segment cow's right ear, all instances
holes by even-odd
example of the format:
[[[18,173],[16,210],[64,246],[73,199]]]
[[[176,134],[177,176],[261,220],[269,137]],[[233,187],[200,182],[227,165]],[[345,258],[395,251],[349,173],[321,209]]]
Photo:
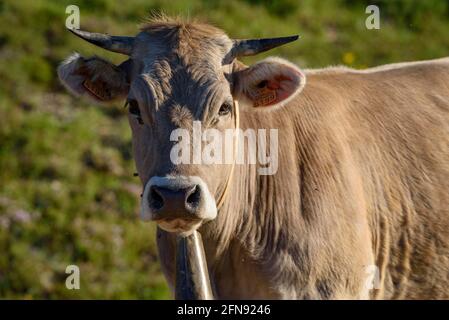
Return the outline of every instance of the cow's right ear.
[[[59,66],[57,71],[60,80],[65,87],[74,94],[78,96],[85,96],[96,102],[107,102],[126,97],[129,90],[129,86],[128,77],[125,69],[115,65],[105,60],[98,57],[85,58],[76,53],[69,57]]]

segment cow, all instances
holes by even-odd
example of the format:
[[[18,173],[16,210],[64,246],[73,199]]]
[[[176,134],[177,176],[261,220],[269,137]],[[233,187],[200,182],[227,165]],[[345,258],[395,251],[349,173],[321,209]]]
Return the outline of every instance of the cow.
[[[449,299],[449,58],[393,64],[362,70],[338,66],[315,70],[305,70],[282,58],[270,57],[248,66],[237,60],[295,41],[297,36],[267,39],[231,39],[221,29],[202,22],[162,16],[149,20],[134,37],[108,35],[77,30],[70,30],[77,36],[107,50],[127,55],[129,59],[117,66],[97,56],[86,58],[75,52],[58,67],[59,78],[69,91],[99,103],[127,100],[134,158],[144,191],[141,211],[142,219],[156,221],[158,250],[164,274],[172,289],[175,282],[175,235],[199,230],[203,238],[213,292],[217,299]],[[270,175],[258,174],[259,164],[232,164],[174,163],[169,155],[175,143],[170,137],[173,131],[180,128],[191,130],[193,121],[222,132],[228,129],[278,129],[278,171]]]

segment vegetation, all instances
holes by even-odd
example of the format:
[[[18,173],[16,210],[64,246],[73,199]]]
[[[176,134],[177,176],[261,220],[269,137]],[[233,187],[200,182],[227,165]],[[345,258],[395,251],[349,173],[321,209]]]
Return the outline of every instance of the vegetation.
[[[304,68],[341,64],[362,68],[391,62],[435,58],[449,55],[449,3],[441,0],[412,1],[296,0],[265,1],[261,0],[170,0],[129,0],[125,2],[110,0],[22,0],[1,0],[0,8],[0,298],[40,299],[45,298],[127,298],[162,299],[170,296],[157,259],[154,224],[140,222],[137,216],[141,186],[138,178],[133,177],[134,166],[131,154],[130,131],[121,106],[97,107],[68,95],[59,83],[55,71],[58,63],[75,50],[85,55],[98,54],[119,63],[123,56],[106,52],[80,40],[65,30],[66,5],[77,4],[81,12],[81,27],[88,30],[123,35],[136,33],[138,25],[151,11],[202,17],[226,30],[233,37],[256,37],[301,34],[301,40],[256,58],[245,59],[248,64],[269,54],[285,56]],[[380,30],[367,30],[365,26],[365,7],[370,4],[379,5],[382,24]],[[81,290],[69,290],[65,288],[66,267],[72,264],[79,265],[81,273]]]

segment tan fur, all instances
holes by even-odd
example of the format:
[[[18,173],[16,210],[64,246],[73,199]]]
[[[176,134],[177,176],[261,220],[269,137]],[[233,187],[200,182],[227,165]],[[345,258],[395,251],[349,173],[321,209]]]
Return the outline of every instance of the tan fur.
[[[301,92],[280,109],[262,113],[242,112],[240,121],[242,129],[279,129],[279,170],[274,176],[259,176],[255,165],[236,165],[230,191],[216,219],[200,227],[216,298],[266,298],[329,299],[364,298],[391,299],[449,299],[449,58],[437,60],[384,66],[362,72],[340,67],[320,70],[306,70],[307,83]],[[216,113],[221,103],[231,95],[236,79],[231,78],[247,67],[235,60],[232,65],[223,65],[223,59],[233,43],[224,33],[213,27],[165,20],[153,22],[142,30],[132,57],[134,64],[130,95],[140,100],[142,113],[148,115],[147,125],[141,126],[131,119],[135,160],[143,185],[153,175],[195,175],[203,178],[217,199],[223,190],[231,166],[171,165],[168,155],[170,151],[169,133],[188,119],[201,120],[205,127],[214,126],[220,130],[234,126],[231,117],[216,122]],[[170,286],[174,285],[174,235],[158,230],[158,242],[161,262]],[[375,264],[380,270],[379,288],[371,290],[366,289],[367,267]]]
[[[243,126],[281,128],[280,149],[282,160],[277,175],[270,177],[258,177],[247,167],[234,176],[241,181],[234,194],[224,215],[219,215],[215,232],[220,233],[219,247],[236,237],[247,252],[245,256],[257,261],[260,269],[269,274],[272,286],[279,286],[278,295],[262,295],[262,297],[319,298],[345,298],[358,297],[357,276],[361,282],[366,277],[361,270],[371,261],[380,268],[380,288],[369,293],[372,298],[449,298],[449,264],[449,194],[449,59],[437,60],[376,69],[372,72],[358,72],[350,70],[307,73],[308,82],[302,93],[290,104],[276,113],[265,114],[261,117],[242,115]],[[238,277],[229,286],[222,280],[226,298],[234,296],[239,279],[250,276],[242,271],[242,266],[227,266],[227,270]],[[240,212],[241,219],[229,220],[229,212]],[[219,230],[239,230],[231,236]]]
[[[171,120],[174,125],[180,128],[190,128],[192,124],[192,116],[190,111],[187,108],[179,106],[174,106],[172,110],[170,112]]]

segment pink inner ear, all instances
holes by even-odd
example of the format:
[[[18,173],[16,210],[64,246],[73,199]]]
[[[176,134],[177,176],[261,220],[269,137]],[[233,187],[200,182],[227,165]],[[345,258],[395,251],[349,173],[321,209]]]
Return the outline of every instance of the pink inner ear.
[[[282,101],[288,98],[292,94],[295,89],[294,80],[286,75],[278,75],[273,78],[266,81],[266,85],[258,90],[254,97],[256,101],[254,107],[268,107],[277,104]]]
[[[304,76],[297,68],[274,61],[275,62],[260,63],[250,69],[245,73],[241,75],[242,79],[241,88],[246,97],[253,108],[273,107],[289,100],[301,87]]]
[[[279,75],[268,81],[267,88],[271,89],[276,91],[276,100],[271,104],[276,104],[286,99],[293,93],[292,91],[294,86],[292,85],[293,79],[284,75]]]

